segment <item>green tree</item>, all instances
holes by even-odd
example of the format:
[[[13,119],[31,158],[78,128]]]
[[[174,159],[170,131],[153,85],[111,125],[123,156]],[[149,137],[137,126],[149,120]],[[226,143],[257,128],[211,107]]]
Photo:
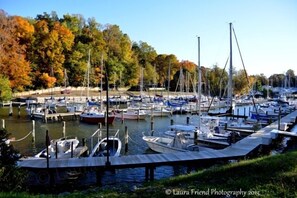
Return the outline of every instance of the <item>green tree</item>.
[[[24,184],[26,177],[26,176],[25,172],[16,167],[16,163],[19,158],[19,154],[9,142],[9,138],[10,134],[8,133],[7,133],[6,129],[0,129],[0,181],[1,189],[0,191],[4,192],[8,192],[24,190]]]
[[[250,88],[249,87],[248,79],[246,78],[246,74],[244,70],[238,70],[240,71],[236,72],[233,78],[233,86],[234,86],[233,90],[234,94],[240,95],[247,94]]]
[[[10,83],[9,79],[5,77],[2,75],[0,75],[0,100],[3,101],[11,100],[12,96],[12,91],[10,87]]]
[[[171,81],[176,72],[180,70],[180,66],[178,61],[175,55],[171,54],[172,55],[161,54],[157,56],[155,60],[156,70],[158,72],[159,76],[159,82],[161,85],[165,85],[167,88],[167,83],[169,79]],[[170,85],[171,90],[174,90],[176,88],[171,86]],[[170,70],[170,77],[168,80],[168,74]]]
[[[106,53],[107,57],[105,57],[105,64],[109,69],[109,81],[114,82],[119,81],[121,74],[127,75],[129,70],[129,72],[135,72],[135,70],[128,69],[135,64],[135,60],[133,55],[132,46],[132,42],[127,34],[123,34],[118,25],[107,25],[103,32],[104,40],[106,43]],[[139,75],[132,73],[129,78],[124,78],[123,80],[125,84],[134,84],[138,79],[134,77]]]
[[[143,68],[144,68],[144,74],[143,76],[144,84],[156,84],[158,79],[159,79],[158,73],[157,73],[155,68],[154,61],[157,55],[157,54],[154,48],[149,45],[145,42],[140,41],[139,43],[134,42],[132,46],[132,49],[134,53],[135,59],[137,60],[139,69],[138,71],[141,72],[140,69]],[[134,72],[137,73],[137,71]]]
[[[213,65],[209,72],[207,74],[207,78],[209,82],[209,86],[211,90],[211,92],[210,90],[212,96],[216,96],[223,97],[225,91],[224,91],[227,85],[228,80],[228,76],[227,72],[223,69],[219,68],[217,65]]]

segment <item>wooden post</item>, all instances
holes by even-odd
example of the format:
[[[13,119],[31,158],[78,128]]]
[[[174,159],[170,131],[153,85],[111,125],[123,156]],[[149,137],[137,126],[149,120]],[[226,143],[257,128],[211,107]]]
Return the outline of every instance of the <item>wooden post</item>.
[[[137,114],[137,121],[139,121],[140,117],[140,109],[138,109]]]
[[[151,136],[153,136],[154,130],[154,118],[155,117],[151,116]]]
[[[191,117],[187,116],[186,121],[187,125],[189,125],[190,118]]]
[[[13,114],[12,102],[10,102],[9,112],[9,116],[12,116]]]
[[[57,160],[58,157],[58,142],[56,142],[55,145],[55,156]]]
[[[154,179],[154,167],[150,167],[150,181],[153,181]]]
[[[104,125],[108,124],[107,115],[108,112],[105,111],[104,114],[104,121],[103,125],[106,126]]]
[[[174,122],[172,118],[170,121],[170,125],[172,126]],[[173,128],[171,128],[171,131],[173,131]]]
[[[153,136],[154,132],[154,121],[152,119],[151,124],[151,136]]]
[[[2,128],[5,129],[5,121],[6,120],[2,119]]]
[[[71,142],[71,158],[73,158],[73,151],[74,153],[73,149],[74,150],[73,146],[73,142]]]
[[[128,136],[129,138],[128,132],[128,128],[129,127],[125,126],[125,153],[129,152],[128,151]]]
[[[99,128],[98,137],[98,143],[102,138],[102,123],[98,123],[98,130]]]
[[[194,144],[197,145],[198,143],[198,132],[196,130],[194,133]]]
[[[63,121],[63,129],[62,133],[64,134],[62,134],[65,139],[66,135],[66,123],[67,122]]]
[[[244,107],[244,116],[246,116],[246,107]]]
[[[50,139],[48,134],[48,130],[46,130],[46,150],[47,154],[46,155],[47,165],[47,169],[49,169],[49,148],[48,148],[50,144]]]
[[[35,144],[35,120],[32,120],[32,143]]]
[[[121,121],[123,125],[124,122],[124,111],[122,109],[121,114]]]

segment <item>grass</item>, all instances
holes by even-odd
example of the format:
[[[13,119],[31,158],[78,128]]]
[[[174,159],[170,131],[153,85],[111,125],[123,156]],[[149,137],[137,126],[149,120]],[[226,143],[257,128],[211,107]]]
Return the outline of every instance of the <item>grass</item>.
[[[288,153],[272,156],[268,156],[250,160],[245,160],[238,163],[234,163],[226,165],[215,166],[186,175],[184,175],[147,183],[142,187],[135,190],[125,191],[118,189],[103,190],[99,188],[56,195],[32,195],[24,193],[19,194],[9,193],[0,194],[0,197],[67,197],[71,198],[82,197],[127,197],[131,198],[136,197],[176,197],[179,195],[187,195],[187,197],[199,197],[199,195],[208,195],[205,197],[292,197],[297,197],[297,192],[296,188],[297,184],[297,151],[293,151]]]

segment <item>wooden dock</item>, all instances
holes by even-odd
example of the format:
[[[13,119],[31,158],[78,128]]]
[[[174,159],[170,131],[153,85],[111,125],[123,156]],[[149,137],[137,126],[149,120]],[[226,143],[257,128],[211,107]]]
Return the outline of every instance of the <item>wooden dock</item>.
[[[65,117],[69,117],[77,119],[76,118],[82,113],[80,112],[66,112],[64,113],[54,113],[50,114],[46,113],[42,118],[44,122],[47,122],[49,120],[55,120],[60,121],[64,120]],[[34,114],[33,115],[34,117]]]
[[[278,122],[274,122],[258,131],[225,148],[220,150],[208,149],[204,151],[196,152],[182,152],[163,154],[152,154],[132,155],[117,157],[109,157],[109,165],[106,167],[107,157],[98,157],[90,158],[84,157],[80,158],[58,159],[50,158],[48,169],[82,168],[93,168],[105,170],[107,168],[115,169],[145,167],[146,169],[146,176],[148,171],[150,171],[150,179],[153,179],[153,170],[155,167],[167,165],[193,165],[205,161],[222,160],[241,159],[247,156],[262,145],[269,145],[278,135],[275,131],[278,127]],[[36,169],[38,170],[47,168],[47,159],[42,159],[38,160],[34,159],[24,159],[19,161],[18,165],[23,168],[31,169]],[[293,116],[295,119],[297,115],[297,111],[296,111],[282,118],[280,122],[284,122],[289,123]]]

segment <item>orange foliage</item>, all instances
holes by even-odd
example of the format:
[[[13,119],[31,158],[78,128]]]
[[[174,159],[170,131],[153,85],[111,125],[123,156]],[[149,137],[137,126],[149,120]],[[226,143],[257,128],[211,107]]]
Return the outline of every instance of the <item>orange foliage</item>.
[[[39,78],[41,82],[46,88],[50,88],[53,87],[56,81],[56,78],[54,77],[49,76],[49,74],[47,73],[42,73]]]
[[[195,63],[188,61],[181,61],[180,64],[181,65],[183,69],[185,69],[190,72],[193,73],[196,71],[196,67]]]
[[[23,18],[19,16],[14,16],[13,19],[15,21],[16,27],[15,31],[16,35],[18,38],[26,41],[31,40],[34,32],[34,26],[29,23],[28,21]]]

